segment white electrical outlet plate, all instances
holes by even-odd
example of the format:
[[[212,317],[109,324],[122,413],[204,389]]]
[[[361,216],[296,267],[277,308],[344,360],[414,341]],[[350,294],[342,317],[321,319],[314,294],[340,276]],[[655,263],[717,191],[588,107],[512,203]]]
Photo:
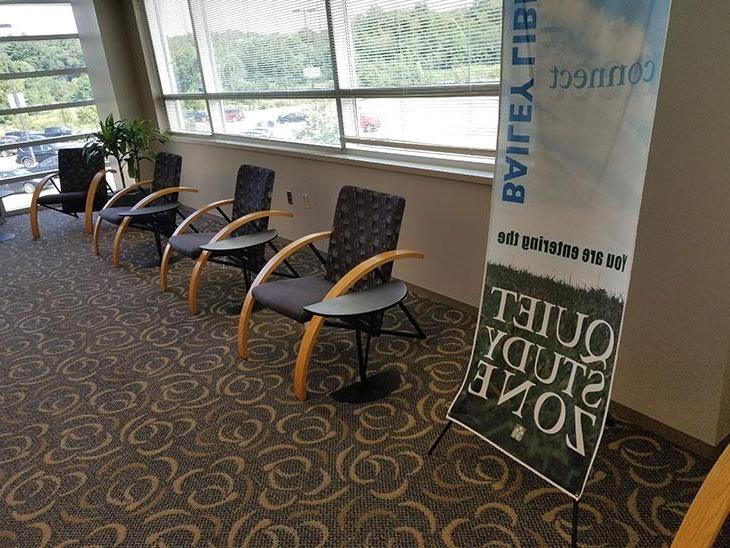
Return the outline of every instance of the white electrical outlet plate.
[[[303,195],[302,193],[302,199],[303,205],[305,209],[309,209],[310,207],[310,201],[309,194],[304,193]]]

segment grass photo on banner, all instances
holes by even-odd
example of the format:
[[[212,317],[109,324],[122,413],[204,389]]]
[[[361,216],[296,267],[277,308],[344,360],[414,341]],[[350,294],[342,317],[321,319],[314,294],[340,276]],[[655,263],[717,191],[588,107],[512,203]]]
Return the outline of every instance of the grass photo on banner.
[[[575,442],[575,405],[589,412],[597,412],[581,403],[581,394],[588,383],[589,375],[579,370],[570,379],[573,369],[565,364],[558,368],[556,378],[547,386],[535,377],[534,368],[537,360],[541,378],[551,377],[553,365],[553,349],[579,363],[585,348],[582,342],[571,350],[556,344],[557,312],[554,308],[547,338],[517,328],[510,322],[504,323],[493,319],[499,313],[500,295],[492,292],[490,288],[499,288],[520,294],[536,296],[549,303],[556,303],[566,308],[559,327],[563,341],[571,339],[578,326],[577,311],[585,315],[584,326],[592,319],[607,321],[617,336],[623,312],[623,301],[601,289],[582,288],[543,276],[497,264],[488,264],[481,322],[476,339],[474,356],[467,375],[467,379],[476,379],[481,362],[489,348],[488,327],[506,332],[506,339],[515,336],[545,347],[538,360],[536,347],[531,348],[524,375],[505,363],[498,346],[491,362],[497,367],[491,376],[486,399],[473,395],[464,387],[452,406],[450,418],[472,429],[534,470],[552,480],[565,490],[575,494],[580,494],[602,429],[615,358],[615,347],[604,368],[602,363],[587,367],[600,368],[605,378],[603,389],[591,395],[592,403],[604,399],[594,425],[584,418],[582,424],[585,448],[583,456],[566,445],[566,435]],[[553,435],[545,435],[535,424],[535,402],[548,391],[562,399],[565,408],[558,406],[554,396],[541,407],[539,420],[542,425],[556,425],[564,409],[563,428]],[[498,406],[501,395],[529,380],[536,385]],[[614,342],[600,339],[608,330],[597,330],[594,335],[593,346],[603,349]],[[518,314],[518,303],[509,299],[503,315],[508,319]],[[535,326],[542,325],[544,313],[537,311]],[[520,440],[513,436],[520,426],[525,430]],[[511,363],[519,363],[520,359],[511,351]],[[572,383],[572,397],[562,392]],[[521,417],[514,413],[521,405]]]

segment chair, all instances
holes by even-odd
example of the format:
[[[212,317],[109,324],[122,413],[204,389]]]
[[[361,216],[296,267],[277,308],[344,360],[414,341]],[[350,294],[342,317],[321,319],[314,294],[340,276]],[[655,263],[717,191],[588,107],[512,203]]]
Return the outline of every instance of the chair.
[[[724,451],[704,481],[687,512],[672,544],[672,548],[710,548],[714,543],[730,512],[730,444]]]
[[[180,205],[177,199],[179,192],[198,192],[195,188],[178,186],[181,174],[182,158],[178,155],[164,152],[158,154],[155,163],[153,179],[130,185],[113,196],[100,211],[94,227],[93,250],[95,255],[99,255],[99,241],[103,221],[117,225],[113,246],[113,264],[118,267],[120,263],[120,251],[122,239],[129,225],[154,233],[158,254],[161,260],[162,252],[160,235],[171,236],[176,227],[175,218]],[[141,192],[143,197],[133,205],[118,205]]]
[[[425,336],[403,302],[408,290],[403,282],[390,280],[392,263],[397,260],[424,257],[421,252],[396,249],[405,203],[401,197],[345,185],[338,196],[332,230],[307,235],[289,244],[269,260],[254,280],[245,298],[238,324],[238,352],[244,359],[249,357],[248,332],[255,303],[306,325],[296,362],[294,385],[296,398],[303,400],[307,398],[307,379],[311,354],[318,335],[323,325],[354,330],[356,335],[360,381],[333,393],[332,397],[340,401],[357,402],[373,401],[387,395],[397,387],[401,377],[386,372],[369,378],[366,373],[371,337],[390,335],[420,338]],[[267,282],[283,261],[308,246],[325,266],[324,275]],[[416,332],[407,332],[382,329],[383,312],[398,305]],[[323,258],[313,243],[326,238],[330,239],[327,258]],[[364,349],[361,338],[363,333],[367,336]]]
[[[45,176],[36,186],[32,196],[30,211],[30,221],[32,236],[35,240],[40,239],[40,230],[38,222],[38,211],[40,206],[49,209],[77,218],[79,213],[84,212],[84,226],[87,233],[92,234],[93,211],[97,211],[102,208],[111,190],[106,182],[106,174],[104,160],[101,156],[94,158],[86,158],[82,148],[67,148],[58,150],[58,171]],[[59,192],[55,194],[40,195],[50,182]]]
[[[188,300],[191,314],[197,314],[197,296],[199,283],[205,264],[210,261],[237,267],[243,270],[247,290],[251,283],[251,273],[256,274],[265,264],[264,250],[267,244],[277,251],[271,242],[277,235],[277,231],[268,229],[269,218],[274,216],[293,217],[289,211],[270,210],[275,174],[273,170],[243,164],[238,170],[234,198],[213,202],[189,215],[176,229],[167,242],[161,261],[160,275],[162,290],[167,291],[169,262],[173,251],[196,260],[189,286]],[[194,228],[193,223],[207,213],[216,209],[229,223],[218,232],[186,232],[190,228]],[[232,204],[232,217],[228,217],[221,208]]]

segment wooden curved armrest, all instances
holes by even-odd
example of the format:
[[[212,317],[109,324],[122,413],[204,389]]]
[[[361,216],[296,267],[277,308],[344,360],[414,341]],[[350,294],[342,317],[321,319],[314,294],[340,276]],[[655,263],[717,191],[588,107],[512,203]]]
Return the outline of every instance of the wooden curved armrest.
[[[104,209],[111,207],[124,196],[129,194],[139,189],[146,187],[151,186],[152,181],[143,181],[131,185],[119,191],[107,201],[103,208]]]
[[[200,191],[196,188],[190,187],[167,187],[169,188],[164,188],[150,194],[139,201],[130,209],[134,210],[138,210],[148,205],[158,199],[167,195],[182,192],[192,192],[196,193]]]
[[[238,328],[237,343],[239,355],[244,358],[248,358],[249,356],[247,345],[249,322],[253,309],[254,302],[253,293],[254,288],[266,282],[286,259],[305,247],[319,240],[325,239],[331,237],[332,231],[324,231],[305,236],[294,241],[283,248],[269,260],[256,277],[252,283],[245,297],[239,318]]]
[[[393,250],[376,255],[364,261],[353,268],[340,279],[325,296],[322,300],[327,300],[333,298],[338,297],[346,293],[358,282],[374,270],[388,263],[404,259],[423,259],[425,255],[421,252],[412,250]]]
[[[672,548],[688,548],[705,547],[709,548],[713,546],[718,535],[730,512],[730,444],[724,451],[704,481],[686,514],[672,544]]]
[[[234,232],[241,227],[256,220],[267,217],[293,217],[293,213],[285,210],[263,210],[245,215],[233,221],[220,230],[211,240],[210,243],[213,243],[229,237]]]
[[[196,220],[202,216],[213,210],[224,206],[234,204],[234,199],[224,199],[209,204],[195,211],[188,216],[183,221],[174,232],[173,236],[181,234]]]
[[[110,208],[124,196],[136,191],[142,188],[150,186],[153,184],[153,180],[145,180],[131,185],[119,191],[110,199],[106,203],[102,209]],[[102,217],[98,216],[94,225],[93,234],[93,241],[92,248],[95,255],[99,255],[99,242],[102,223]]]
[[[110,169],[102,169],[95,174],[87,190],[84,212],[84,224],[85,230],[88,234],[92,234],[93,230],[93,211],[96,195],[100,185],[106,183],[106,174],[115,171]]]
[[[322,300],[327,300],[344,295],[358,282],[374,270],[386,264],[397,260],[408,259],[424,259],[424,254],[420,252],[411,250],[394,250],[379,254],[364,261],[356,266],[344,275],[330,290]],[[296,398],[304,401],[307,397],[307,381],[310,358],[318,335],[325,321],[322,316],[314,316],[307,324],[297,357],[294,374],[294,389]]]
[[[54,177],[58,176],[59,172],[57,171],[47,175],[36,185],[32,195],[29,219],[30,217],[31,230],[33,239],[40,239],[40,231],[37,218],[38,212],[38,200],[42,191],[45,187]]]
[[[51,180],[59,175],[58,170],[56,172],[49,174],[42,178],[40,182],[36,184],[32,197],[32,201],[36,201],[40,195],[42,191]]]
[[[195,211],[183,220],[173,233],[171,238],[184,232],[199,218],[210,211],[223,206],[233,204],[234,199],[224,199],[209,204]],[[168,273],[169,265],[172,249],[168,239],[161,261],[160,270],[160,278],[162,290],[166,292],[168,285]]]
[[[241,227],[256,220],[267,217],[293,217],[293,213],[283,210],[264,210],[245,215],[233,221],[220,230],[208,243],[214,243],[227,238],[234,232]],[[188,293],[190,314],[197,314],[197,296],[199,281],[202,271],[211,254],[209,250],[204,250],[200,255],[197,260],[190,280]]]
[[[197,193],[198,189],[191,187],[168,187],[152,193],[143,198],[134,205],[130,210],[138,210],[143,208],[158,199],[167,195],[182,192],[193,192]],[[120,266],[120,250],[122,238],[132,220],[132,217],[124,217],[117,229],[114,237],[112,260],[115,267]]]

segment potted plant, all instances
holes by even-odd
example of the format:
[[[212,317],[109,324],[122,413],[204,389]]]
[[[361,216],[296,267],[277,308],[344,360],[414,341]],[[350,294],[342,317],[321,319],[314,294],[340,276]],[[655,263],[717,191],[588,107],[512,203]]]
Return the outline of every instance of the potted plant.
[[[99,121],[99,131],[94,133],[84,147],[85,154],[90,158],[101,154],[106,160],[110,157],[115,159],[119,168],[123,187],[126,187],[125,170],[131,179],[139,179],[141,160],[154,160],[155,154],[152,150],[152,144],[157,143],[164,144],[168,139],[147,121],[134,119],[130,120],[122,119],[116,121],[111,113],[105,120]]]

